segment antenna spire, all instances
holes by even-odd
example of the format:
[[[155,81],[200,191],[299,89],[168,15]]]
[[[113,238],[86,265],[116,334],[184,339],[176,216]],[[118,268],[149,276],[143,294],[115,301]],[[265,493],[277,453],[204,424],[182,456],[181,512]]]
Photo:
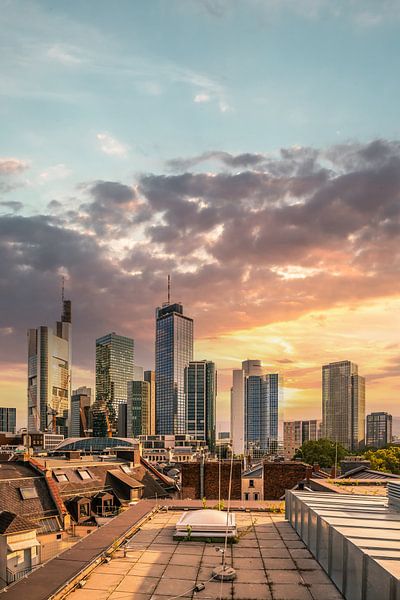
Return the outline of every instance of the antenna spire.
[[[171,293],[171,277],[169,273],[168,276],[168,285],[167,283],[168,289],[167,299],[168,301],[168,305],[170,305]]]
[[[62,280],[61,295],[62,303],[64,303],[65,295],[65,278],[66,277],[62,276]]]

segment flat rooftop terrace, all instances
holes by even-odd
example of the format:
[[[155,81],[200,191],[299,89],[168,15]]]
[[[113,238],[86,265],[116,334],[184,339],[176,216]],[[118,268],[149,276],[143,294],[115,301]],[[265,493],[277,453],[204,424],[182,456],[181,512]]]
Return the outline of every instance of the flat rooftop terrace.
[[[96,567],[86,579],[84,587],[71,592],[65,597],[69,600],[169,600],[176,597],[189,598],[244,600],[338,600],[342,597],[294,531],[283,515],[264,512],[235,512],[240,538],[238,544],[228,545],[226,562],[236,570],[237,577],[232,583],[211,581],[213,568],[221,562],[221,554],[216,550],[224,544],[209,544],[201,542],[179,542],[173,540],[175,525],[182,514],[182,509],[155,513],[129,540],[126,549],[117,549],[111,560]],[[197,593],[192,590],[199,583],[205,583],[205,589]]]

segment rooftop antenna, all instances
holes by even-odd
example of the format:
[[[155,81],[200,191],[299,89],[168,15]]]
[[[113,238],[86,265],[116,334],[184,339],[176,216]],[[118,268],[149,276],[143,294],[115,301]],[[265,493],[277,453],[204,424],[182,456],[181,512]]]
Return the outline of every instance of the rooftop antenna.
[[[167,286],[168,292],[167,297],[168,305],[170,305],[171,289],[171,277],[169,273],[168,275],[168,282]]]

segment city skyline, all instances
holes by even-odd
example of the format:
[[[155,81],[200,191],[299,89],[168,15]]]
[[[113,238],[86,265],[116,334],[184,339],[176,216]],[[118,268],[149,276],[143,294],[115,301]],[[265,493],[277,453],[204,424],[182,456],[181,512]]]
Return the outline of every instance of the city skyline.
[[[214,361],[219,375],[218,422],[228,423],[231,374],[248,357],[261,360],[268,373],[281,372],[285,381],[283,419],[318,419],[321,411],[321,365],[346,359],[358,364],[367,381],[366,412],[385,410],[399,418],[399,315],[400,134],[398,114],[400,48],[398,3],[361,0],[334,4],[324,0],[305,0],[301,2],[198,0],[145,3],[121,0],[118,12],[103,0],[84,3],[40,0],[3,2],[0,20],[4,34],[0,43],[3,86],[0,104],[3,121],[0,166],[0,405],[18,407],[18,425],[25,421],[26,393],[26,330],[52,324],[58,312],[61,277],[74,306],[72,387],[94,386],[94,339],[110,330],[135,339],[137,363],[154,370],[154,308],[166,300],[166,275],[171,272],[173,302],[181,302],[196,324],[194,359]]]

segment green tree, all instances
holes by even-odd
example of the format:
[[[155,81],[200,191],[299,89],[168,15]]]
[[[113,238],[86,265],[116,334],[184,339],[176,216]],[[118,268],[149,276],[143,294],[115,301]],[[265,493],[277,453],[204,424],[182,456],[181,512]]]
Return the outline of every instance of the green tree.
[[[386,448],[375,450],[369,450],[365,452],[364,457],[371,462],[371,469],[400,475],[400,447],[396,446],[390,446]]]
[[[322,467],[331,467],[335,464],[336,456],[338,464],[348,455],[348,451],[341,445],[337,443],[337,451],[336,448],[336,443],[326,439],[321,439],[316,441],[306,441],[296,452],[294,458],[297,459],[297,458],[301,459],[307,463],[312,465],[317,463]]]

